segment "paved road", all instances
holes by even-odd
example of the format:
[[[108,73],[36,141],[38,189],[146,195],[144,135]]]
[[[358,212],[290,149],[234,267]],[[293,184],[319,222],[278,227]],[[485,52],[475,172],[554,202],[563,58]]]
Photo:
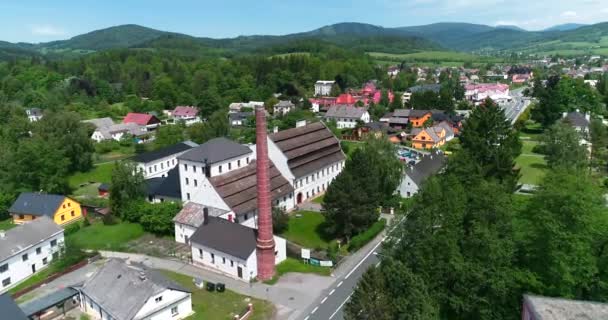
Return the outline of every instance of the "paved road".
[[[505,114],[508,119],[513,125],[519,117],[526,109],[529,106],[530,102],[529,98],[523,96],[523,92],[526,88],[521,88],[510,91],[510,95],[512,96],[512,100],[513,101],[501,104],[501,107],[505,110]]]
[[[378,256],[381,251],[383,242],[396,226],[394,226],[381,240],[374,243],[372,247],[364,249],[365,254],[354,267],[348,267],[348,273],[337,277],[331,286],[324,290],[322,295],[310,306],[306,310],[298,319],[307,320],[344,320],[344,306],[348,301],[353,293],[359,280],[368,268],[380,263]],[[403,218],[398,223],[405,221]]]

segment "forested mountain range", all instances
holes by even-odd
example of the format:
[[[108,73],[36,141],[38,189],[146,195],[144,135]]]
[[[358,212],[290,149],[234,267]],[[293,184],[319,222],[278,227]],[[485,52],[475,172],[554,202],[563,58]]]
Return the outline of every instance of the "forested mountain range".
[[[50,57],[76,55],[109,49],[121,48],[171,50],[178,54],[229,56],[253,53],[265,53],[278,54],[298,52],[313,52],[322,47],[334,46],[364,52],[408,53],[437,50],[451,50],[469,52],[495,53],[503,51],[538,52],[567,49],[608,49],[608,22],[588,26],[576,24],[559,25],[542,31],[527,31],[514,26],[501,26],[493,27],[479,24],[461,23],[438,23],[420,26],[389,28],[361,23],[338,23],[307,32],[276,36],[258,35],[219,39],[196,37],[179,33],[167,32],[136,25],[122,25],[94,31],[74,37],[70,39],[37,44],[0,42],[0,59],[4,60],[24,56],[45,55]]]

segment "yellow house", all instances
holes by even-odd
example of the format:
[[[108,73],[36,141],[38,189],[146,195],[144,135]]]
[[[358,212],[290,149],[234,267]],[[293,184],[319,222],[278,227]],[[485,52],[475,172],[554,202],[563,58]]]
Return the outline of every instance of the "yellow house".
[[[9,210],[15,224],[21,224],[35,219],[42,216],[47,216],[53,220],[57,225],[65,225],[78,220],[82,218],[82,209],[80,204],[67,196],[39,193],[21,193]]]
[[[445,144],[446,132],[444,128],[437,126],[416,130],[412,130],[412,134],[414,135],[412,139],[412,147],[418,149],[430,149],[437,148]]]

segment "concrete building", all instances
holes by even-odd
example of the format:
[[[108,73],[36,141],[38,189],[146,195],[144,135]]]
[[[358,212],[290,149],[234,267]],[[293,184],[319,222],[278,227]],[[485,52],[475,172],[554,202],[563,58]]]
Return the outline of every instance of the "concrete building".
[[[371,119],[369,112],[365,108],[361,107],[357,107],[346,105],[332,105],[326,113],[324,117],[325,121],[335,121],[338,129],[349,128],[355,128],[359,120],[363,123],[369,123]]]
[[[177,166],[177,157],[189,150],[199,145],[191,141],[185,141],[153,151],[138,154],[130,159],[136,164],[137,168],[143,175],[145,179],[160,177],[166,177],[168,172],[172,169]]]
[[[198,228],[203,224],[205,216],[218,217],[226,216],[229,211],[211,207],[206,207],[203,205],[193,202],[187,202],[173,220],[175,227],[175,241],[181,243],[190,244],[190,240]]]
[[[335,83],[335,81],[328,81],[320,80],[315,83],[315,96],[328,96],[331,94],[332,88]]]
[[[4,292],[47,267],[53,260],[59,258],[64,246],[64,231],[48,217],[44,216],[38,219],[6,231],[0,231],[0,292]]]
[[[315,197],[325,192],[331,183],[344,167],[346,157],[342,151],[338,140],[331,131],[321,121],[307,125],[303,125],[275,133],[269,136],[268,146],[270,158],[280,172],[295,189],[296,204],[301,203],[307,199]]]
[[[94,319],[109,320],[164,320],[185,319],[193,314],[191,294],[188,290],[167,278],[158,271],[148,270],[131,266],[118,259],[110,259],[79,288],[80,294],[80,307],[82,311]]]
[[[273,115],[276,116],[282,116],[294,110],[295,110],[295,105],[290,101],[282,100],[284,101],[280,101],[274,106]]]

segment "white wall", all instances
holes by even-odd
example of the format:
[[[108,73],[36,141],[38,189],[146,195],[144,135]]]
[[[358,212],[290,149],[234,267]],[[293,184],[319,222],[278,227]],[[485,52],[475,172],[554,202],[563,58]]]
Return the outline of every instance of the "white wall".
[[[178,164],[177,157],[182,154],[186,151],[178,153],[169,156],[146,163],[140,162],[137,163],[137,169],[143,173],[145,179],[160,177],[166,177],[168,172],[172,169]]]
[[[179,159],[180,182],[182,201],[191,201],[213,207],[226,210],[231,210],[219,195],[206,177],[202,167],[204,167],[202,163],[183,160]]]
[[[257,276],[257,263],[255,249],[250,255],[247,260],[240,259],[224,253],[193,243],[191,248],[192,252],[192,257],[194,265],[200,265],[215,270],[220,273],[227,275],[236,279],[248,282]],[[242,278],[238,278],[238,267],[242,267]],[[214,258],[212,260],[212,253]]]
[[[290,183],[293,187],[293,181],[295,177],[294,176],[289,168],[288,164],[288,160],[287,158],[273,141],[268,136],[267,143],[268,147],[269,157],[279,171]]]
[[[101,306],[87,296],[81,293],[81,305],[80,307],[81,311],[87,314],[93,319],[112,320],[116,320],[110,316]]]
[[[406,174],[405,174],[398,189],[400,194],[402,197],[407,198],[411,197],[418,192],[419,188],[415,182]]]
[[[196,230],[194,227],[176,222],[175,225],[175,241],[179,243],[186,243],[186,238],[189,240]]]
[[[35,273],[37,273],[48,266],[53,260],[53,253],[60,253],[61,248],[65,246],[63,231],[62,232],[47,239],[37,245],[28,247],[16,253],[11,257],[0,262],[0,266],[7,264],[8,266],[8,270],[4,272],[0,273],[0,293],[5,291],[33,275],[32,269],[32,265],[35,265]],[[9,277],[11,284],[3,286],[2,282]],[[23,256],[27,253],[27,261],[23,261]],[[40,254],[35,253],[37,248],[41,248]],[[51,246],[52,240],[56,241],[56,246]],[[43,261],[46,257],[46,263]]]
[[[283,238],[279,237],[275,235],[274,237],[275,245],[275,265],[277,265],[287,259],[286,252],[286,240]]]
[[[339,174],[343,170],[345,162],[341,161],[323,168],[313,173],[295,180],[294,185],[295,190],[294,195],[294,203],[297,203],[297,195],[301,193],[302,195],[302,201],[308,199],[325,192],[331,183]]]
[[[152,297],[148,300],[140,310],[135,317],[135,319],[158,320],[183,319],[189,316],[194,312],[192,310],[191,293],[168,289],[163,292]],[[171,311],[173,307],[177,307],[177,314],[173,315]],[[160,298],[163,300],[156,302],[156,298]]]

